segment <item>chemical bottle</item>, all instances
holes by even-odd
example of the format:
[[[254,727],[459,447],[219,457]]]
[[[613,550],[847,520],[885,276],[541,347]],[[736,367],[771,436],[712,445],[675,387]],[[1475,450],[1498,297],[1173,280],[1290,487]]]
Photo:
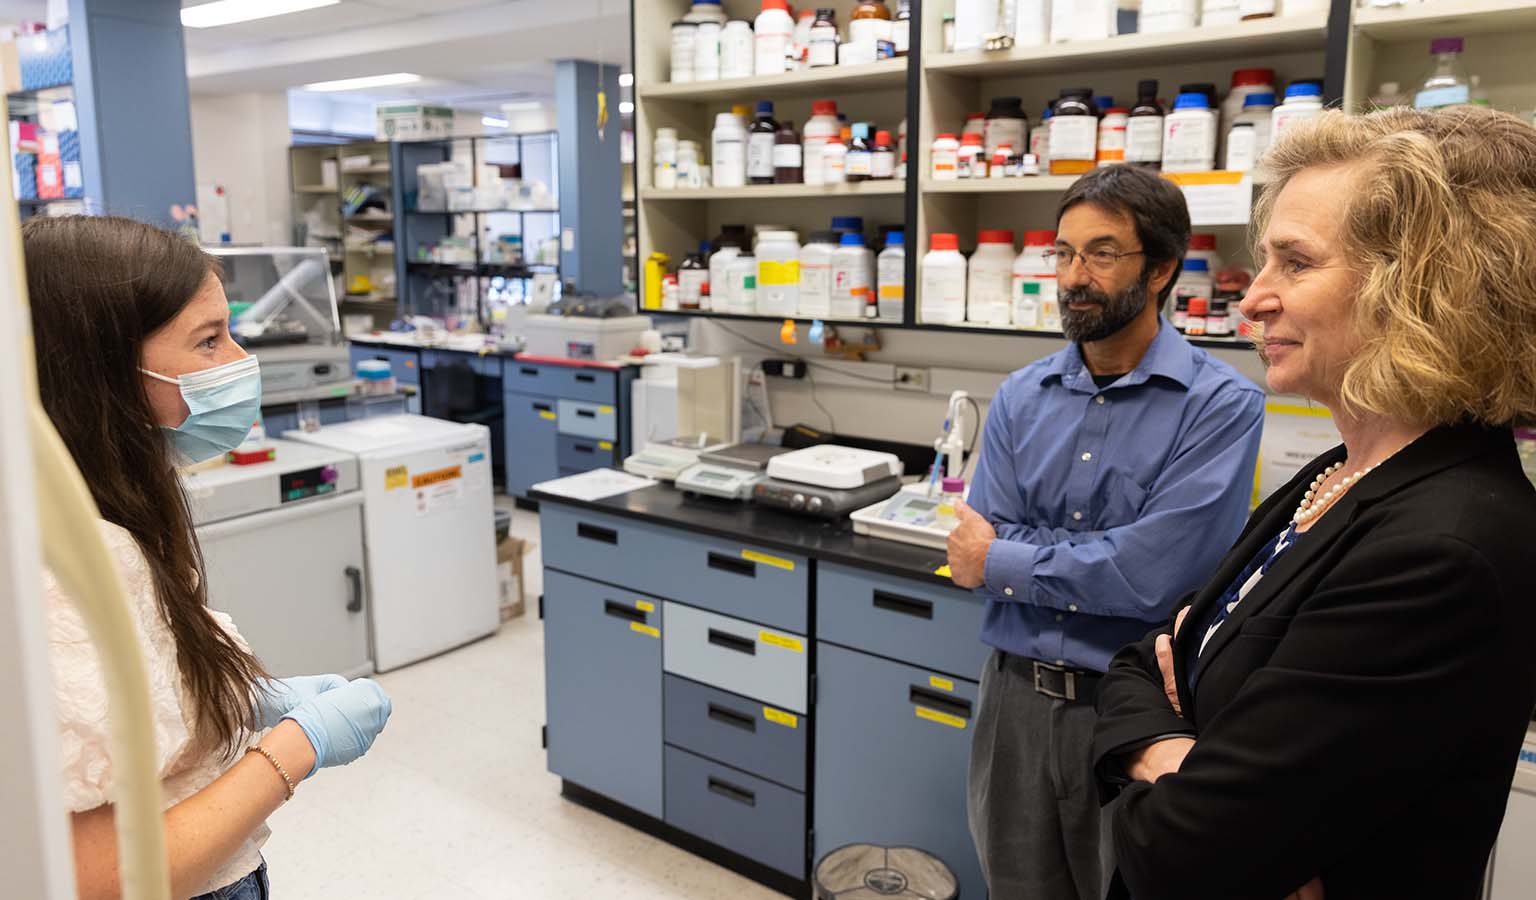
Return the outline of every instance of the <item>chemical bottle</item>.
[[[956,173],[958,178],[962,179],[987,177],[989,157],[984,148],[983,136],[972,133],[962,135],[956,163]]]
[[[683,21],[696,23],[709,22],[722,25],[727,21],[720,0],[694,0],[688,13],[684,15]]]
[[[986,114],[981,112],[968,113],[965,122],[959,136],[963,140],[964,136],[968,134],[976,134],[982,136],[985,140],[986,126]]]
[[[1028,128],[1027,117],[1019,97],[996,97],[991,102],[991,108],[985,117],[983,126],[985,158],[990,159],[1000,144],[1007,143],[1022,153],[1027,146],[1027,136]]]
[[[1212,27],[1236,24],[1241,20],[1240,0],[1203,0],[1200,17],[1201,27]]]
[[[876,48],[876,55],[880,57],[879,45],[883,42],[890,45],[893,20],[891,12],[883,0],[859,0],[850,18],[849,29],[849,43],[865,44]]]
[[[1039,126],[1031,131],[1028,152],[1035,157],[1040,168],[1044,171],[1049,172],[1050,155],[1049,150],[1050,120],[1054,117],[1054,105],[1055,101],[1051,101],[1043,111]]]
[[[846,163],[848,152],[847,144],[851,139],[851,128],[844,127],[840,135],[830,138],[822,148],[822,178],[824,184],[839,184],[846,181]]]
[[[812,68],[835,66],[837,62],[837,51],[839,40],[839,34],[835,9],[823,8],[816,11],[814,22],[809,31],[808,66]]]
[[[743,315],[756,315],[757,271],[757,261],[753,253],[743,252],[730,262],[727,274],[728,286],[727,308],[722,310],[717,305],[714,310]]]
[[[1215,234],[1209,233],[1195,233],[1190,236],[1188,249],[1185,255],[1186,264],[1189,260],[1198,259],[1203,260],[1206,264],[1206,271],[1214,276],[1223,266],[1223,261],[1217,251],[1217,238]]]
[[[832,288],[831,317],[841,319],[873,318],[875,308],[873,304],[874,260],[873,253],[866,247],[863,235],[846,232],[841,234],[839,245],[832,255]]]
[[[1229,92],[1219,105],[1217,160],[1225,160],[1225,135],[1243,112],[1248,96],[1263,94],[1275,95],[1275,71],[1268,68],[1246,68],[1235,70],[1231,75]]]
[[[800,256],[801,249],[796,231],[764,231],[755,251],[758,261],[757,292],[757,313],[764,315],[795,317],[799,308]]]
[[[1119,3],[1115,0],[1053,0],[1050,35],[1052,42],[1104,40],[1116,36],[1119,32],[1117,17]]]
[[[1041,282],[1029,280],[1018,282],[1013,304],[1012,317],[1014,327],[1024,330],[1041,330]]]
[[[694,78],[696,48],[698,25],[692,22],[678,21],[671,24],[670,80],[674,83],[692,82]]]
[[[1206,95],[1199,93],[1185,93],[1178,96],[1172,113],[1166,117],[1162,166],[1164,172],[1202,172],[1214,169],[1216,145],[1216,115],[1209,107]]]
[[[808,243],[800,249],[800,274],[798,300],[799,316],[803,318],[827,318],[831,316],[832,278],[832,258],[840,240],[840,233],[830,230],[812,232]]]
[[[777,184],[800,184],[803,178],[803,154],[800,140],[791,121],[787,119],[780,121],[774,136],[774,143],[772,151],[772,160],[774,176],[773,181]]]
[[[1230,336],[1232,332],[1230,304],[1228,300],[1214,295],[1209,302],[1209,311],[1206,322],[1206,333],[1213,337],[1223,337]]]
[[[1192,298],[1208,298],[1212,295],[1213,284],[1207,260],[1200,258],[1186,258],[1180,274],[1175,283],[1171,298],[1175,303],[1177,320],[1177,303],[1181,300],[1186,301],[1185,306],[1186,314],[1189,308],[1187,302]],[[1180,321],[1174,320],[1173,325],[1180,328]]]
[[[761,10],[754,23],[754,73],[758,76],[781,74],[787,70],[794,38],[795,23],[789,13],[787,0],[762,0]]]
[[[676,130],[672,128],[657,128],[652,150],[654,162],[653,177],[653,186],[658,189],[672,189],[677,187],[678,143]]]
[[[1272,110],[1271,142],[1278,140],[1290,125],[1313,118],[1322,112],[1321,89],[1315,82],[1293,82],[1286,89],[1284,102]]]
[[[864,231],[864,219],[859,216],[833,216],[830,221],[830,226],[832,230],[839,233],[854,233],[862,235]]]
[[[1126,144],[1126,162],[1153,168],[1161,168],[1163,132],[1164,128],[1164,111],[1157,99],[1158,82],[1154,80],[1143,80],[1138,83],[1138,99],[1127,120]]]
[[[687,310],[698,310],[702,308],[702,301],[706,293],[709,275],[707,259],[709,248],[709,241],[701,242],[697,252],[688,254],[680,265],[677,273],[679,289],[679,308]]]
[[[958,157],[960,144],[953,133],[941,133],[934,139],[931,150],[931,179],[936,180],[954,180],[958,178]]]
[[[1207,317],[1210,300],[1208,296],[1189,296],[1187,303],[1185,322],[1183,330],[1186,335],[1193,336],[1204,336],[1207,332]]]
[[[666,253],[655,251],[650,254],[645,263],[644,270],[645,293],[642,302],[643,309],[662,310],[664,295],[664,283],[670,258]]]
[[[891,31],[894,55],[898,57],[906,57],[910,51],[910,33],[911,7],[910,0],[899,0]]]
[[[1138,28],[1141,33],[1159,33],[1195,29],[1198,19],[1198,0],[1142,0]]]
[[[755,43],[751,24],[744,20],[733,20],[726,22],[720,37],[721,79],[731,79],[752,77],[755,69]]]
[[[959,252],[958,236],[952,233],[934,233],[930,239],[930,249],[921,262],[921,287],[919,316],[921,322],[931,324],[955,324],[964,322],[966,314],[966,260]]]
[[[1246,98],[1243,112],[1235,118],[1229,130],[1224,167],[1230,170],[1251,171],[1270,143],[1274,94],[1251,94]]]
[[[711,136],[712,184],[716,187],[742,187],[746,182],[746,136],[739,118],[733,113],[719,113]]]
[[[1243,22],[1275,17],[1277,9],[1277,0],[1241,0],[1240,11]]]
[[[803,171],[804,183],[808,185],[819,185],[824,183],[823,170],[823,150],[829,139],[839,134],[836,102],[831,100],[816,100],[812,106],[812,116],[803,128]]]
[[[1433,40],[1430,50],[1435,64],[1415,95],[1414,106],[1421,109],[1443,107],[1468,104],[1470,97],[1470,81],[1462,68],[1460,55],[1465,45],[1461,37],[1450,37]]]
[[[845,158],[845,180],[851,182],[867,181],[873,176],[873,148],[870,142],[870,124],[860,122],[851,126],[851,134]]]
[[[756,116],[748,130],[746,175],[749,184],[774,184],[774,172],[773,155],[778,124],[773,118],[773,103],[769,101],[759,101],[756,105]]]
[[[876,267],[877,301],[878,318],[889,321],[901,321],[904,315],[905,277],[905,247],[904,230],[893,230],[886,234],[884,249],[878,254]]]
[[[729,270],[730,266],[740,256],[744,239],[744,227],[739,231],[723,231],[714,243],[715,250],[709,255],[708,301],[707,306],[701,299],[701,309],[710,309],[724,312],[729,311],[733,304]]]
[[[792,69],[801,70],[809,68],[809,51],[811,31],[816,21],[816,10],[807,8],[800,11],[796,20],[796,25],[794,35],[794,45],[792,49]]]
[[[1098,167],[1125,162],[1129,116],[1129,110],[1122,107],[1110,107],[1104,111],[1104,115],[1100,120],[1096,163]]]
[[[723,24],[712,21],[699,22],[697,27],[694,58],[694,82],[718,81],[721,77],[720,64],[720,38]]]
[[[1014,39],[1015,46],[1038,46],[1048,44],[1050,39],[1051,0],[1016,0],[1016,16],[1011,28]],[[1010,30],[1005,26],[1004,30]]]
[[[1049,154],[1051,175],[1083,174],[1093,169],[1095,164],[1098,127],[1097,112],[1091,101],[1092,91],[1088,88],[1068,88],[1061,91],[1050,122]]]
[[[967,321],[977,324],[1007,327],[1012,321],[1012,272],[1015,256],[1012,230],[983,230],[978,233],[978,244],[968,263]]]
[[[931,528],[946,533],[954,530],[959,524],[957,504],[964,499],[965,482],[963,478],[942,477],[941,482],[941,493],[934,510]]]
[[[896,155],[890,131],[880,130],[875,133],[875,144],[872,157],[872,179],[879,180],[890,180],[896,176]]]
[[[1052,230],[1026,230],[1023,236],[1023,249],[1012,262],[1010,292],[1013,298],[1013,322],[1019,328],[1042,328],[1046,301],[1054,302],[1056,294],[1057,274],[1054,263],[1046,259],[1045,252],[1054,248],[1056,232]]]
[[[1220,101],[1216,91],[1215,83],[1211,82],[1181,84],[1178,93],[1200,93],[1206,97],[1208,108],[1215,110],[1219,107]]]
[[[704,184],[704,174],[698,142],[688,140],[678,141],[677,157],[676,186],[680,188],[701,188]]]
[[[676,311],[680,309],[679,298],[679,288],[678,275],[674,273],[665,275],[663,280],[662,311]]]

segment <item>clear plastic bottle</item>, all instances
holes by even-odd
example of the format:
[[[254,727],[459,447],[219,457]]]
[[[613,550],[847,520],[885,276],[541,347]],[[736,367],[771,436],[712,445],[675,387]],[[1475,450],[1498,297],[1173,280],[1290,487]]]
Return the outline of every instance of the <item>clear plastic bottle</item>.
[[[874,255],[866,246],[862,235],[844,231],[841,235],[839,245],[832,255],[832,290],[831,317],[839,319],[873,318],[877,309],[874,300]]]
[[[758,262],[757,289],[757,312],[764,315],[794,317],[799,307],[800,259],[801,250],[797,232],[787,231],[763,231],[755,251]]]
[[[966,314],[966,260],[959,252],[958,236],[952,233],[934,233],[930,239],[930,249],[921,262],[920,321],[931,324],[955,324],[964,322]]]
[[[1415,95],[1414,106],[1421,109],[1439,108],[1467,104],[1470,99],[1470,80],[1462,67],[1460,58],[1464,45],[1461,37],[1436,38],[1431,45],[1431,53],[1434,59],[1434,66]]]
[[[1162,166],[1164,172],[1202,172],[1214,169],[1217,138],[1216,114],[1209,108],[1206,96],[1200,93],[1185,93],[1178,96],[1172,113],[1166,117]]]
[[[1094,169],[1097,149],[1098,124],[1097,111],[1091,102],[1092,90],[1087,88],[1068,88],[1061,91],[1050,122],[1049,154],[1051,175],[1083,174]]]
[[[904,315],[905,277],[905,231],[895,230],[886,234],[885,245],[876,260],[876,283],[878,318],[887,321],[901,321]]]
[[[819,185],[824,183],[823,168],[823,151],[826,143],[840,132],[836,102],[831,100],[815,100],[812,106],[812,115],[803,128],[803,170],[804,183],[808,185]]]
[[[1057,274],[1054,264],[1046,259],[1045,251],[1053,249],[1057,233],[1052,230],[1027,230],[1023,236],[1023,248],[1013,262],[1011,273],[1011,294],[1013,298],[1013,322],[1019,328],[1043,328],[1047,302],[1054,306],[1057,287]]]
[[[781,74],[788,70],[794,38],[795,23],[789,12],[787,0],[762,0],[761,10],[754,23],[754,73],[758,76]]]
[[[716,123],[711,136],[712,184],[716,187],[740,187],[746,184],[746,134],[738,117],[733,113],[721,113],[716,115]]]
[[[837,249],[840,236],[838,232],[830,230],[812,232],[808,242],[800,250],[800,275],[798,300],[799,316],[805,318],[829,318],[832,313],[831,301],[832,281],[832,256]]]
[[[957,505],[964,499],[965,483],[963,478],[943,477],[941,481],[941,493],[934,511],[933,527],[946,533],[955,529],[959,523]]]
[[[1015,260],[1012,230],[989,230],[978,232],[978,244],[968,263],[967,279],[968,289],[966,318],[970,323],[994,326],[1006,326],[1012,323],[1012,271]]]

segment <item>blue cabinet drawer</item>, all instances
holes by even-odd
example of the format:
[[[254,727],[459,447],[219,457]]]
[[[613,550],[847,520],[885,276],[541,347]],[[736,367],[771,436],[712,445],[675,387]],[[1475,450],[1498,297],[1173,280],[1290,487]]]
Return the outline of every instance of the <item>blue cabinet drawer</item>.
[[[991,650],[980,642],[985,602],[970,592],[865,570],[822,562],[817,570],[818,639],[976,680]]]
[[[806,870],[806,815],[804,795],[724,765],[718,764],[672,746],[665,748],[665,822],[796,878],[803,878]]]
[[[388,362],[397,383],[415,385],[420,385],[420,351],[413,349],[396,349],[365,345],[355,344],[350,346],[350,359],[354,373],[358,363],[367,360],[378,360]]]
[[[616,398],[617,373],[610,370],[525,362],[512,359],[505,360],[503,377],[508,388],[530,393],[601,403],[614,403]]]
[[[976,683],[819,642],[816,647],[818,672],[815,754],[814,855],[817,859],[834,848],[854,842],[919,847],[937,856],[959,877],[962,898],[986,898],[987,892],[968,827],[966,808],[968,762],[979,688]]]
[[[544,597],[548,767],[553,773],[652,816],[662,816],[662,762],[661,603],[656,599],[552,571],[546,572]]]
[[[617,432],[617,419],[615,406],[606,404],[560,399],[557,403],[557,422],[559,431],[563,434],[609,441],[615,441]]]
[[[806,638],[764,629],[759,625],[668,601],[666,615],[670,627],[663,642],[663,666],[665,671],[802,714],[808,711],[809,656]]]
[[[524,496],[533,484],[553,479],[559,476],[555,399],[505,391],[503,395],[505,423],[505,482],[507,493]]]
[[[558,434],[556,439],[557,461],[562,474],[573,474],[615,465],[615,449],[612,441],[564,434]]]
[[[800,791],[805,790],[808,725],[802,716],[735,694],[677,676],[669,674],[664,676],[664,741],[668,743]]]
[[[421,355],[421,367],[428,370],[447,366],[465,365],[477,374],[488,377],[498,378],[502,377],[502,357],[494,355],[442,350],[422,350]]]

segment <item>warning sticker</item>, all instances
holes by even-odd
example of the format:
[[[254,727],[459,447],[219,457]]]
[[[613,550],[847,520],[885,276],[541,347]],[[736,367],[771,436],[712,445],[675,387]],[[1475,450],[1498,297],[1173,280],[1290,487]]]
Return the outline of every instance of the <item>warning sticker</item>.
[[[634,632],[647,635],[653,638],[660,638],[660,631],[655,627],[636,622],[630,622],[630,629]]]
[[[916,717],[963,730],[967,725],[966,720],[921,706],[915,706]]]
[[[740,555],[745,559],[789,571],[794,571],[796,567],[794,561],[787,559],[751,550],[743,550]]]
[[[655,611],[655,606],[652,602],[644,600],[637,600],[635,604],[636,609],[647,613]]]
[[[798,718],[794,714],[765,706],[763,709],[764,718],[768,721],[791,728],[798,728]]]
[[[455,466],[414,476],[411,481],[411,486],[418,489],[432,485],[460,478],[462,474],[462,466]]]
[[[800,640],[766,631],[761,631],[758,639],[763,643],[783,648],[798,653],[804,653],[804,646]]]
[[[434,484],[416,490],[416,513],[418,517],[428,516],[440,511],[459,507],[463,497],[463,480],[456,478]]]
[[[930,686],[943,691],[950,692],[954,692],[954,684],[952,680],[947,679],[936,676],[930,676],[929,680]]]
[[[396,466],[385,469],[385,489],[389,491],[409,487],[409,477],[408,468],[404,466]]]
[[[539,416],[543,419],[551,421],[557,420],[557,415],[554,411],[546,410],[539,411]]]

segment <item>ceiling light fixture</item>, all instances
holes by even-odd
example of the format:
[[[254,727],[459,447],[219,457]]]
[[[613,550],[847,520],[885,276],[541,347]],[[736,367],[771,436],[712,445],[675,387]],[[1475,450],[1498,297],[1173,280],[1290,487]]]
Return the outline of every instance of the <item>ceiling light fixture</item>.
[[[299,12],[338,4],[341,0],[217,0],[181,9],[181,23],[188,28],[211,28]]]
[[[634,83],[634,77],[633,73],[621,73],[618,77],[618,82],[620,87],[632,87]]]
[[[631,115],[634,111],[634,103],[629,101],[621,101],[619,105],[619,111],[621,115]]]
[[[543,104],[539,101],[535,100],[521,101],[510,102],[502,104],[503,111],[529,111],[541,108]]]
[[[303,89],[308,91],[323,92],[345,91],[416,83],[422,80],[420,75],[402,72],[383,75],[361,77],[320,82],[303,85]]]
[[[481,118],[482,125],[495,128],[505,128],[509,127],[509,120],[502,118],[486,115]]]

